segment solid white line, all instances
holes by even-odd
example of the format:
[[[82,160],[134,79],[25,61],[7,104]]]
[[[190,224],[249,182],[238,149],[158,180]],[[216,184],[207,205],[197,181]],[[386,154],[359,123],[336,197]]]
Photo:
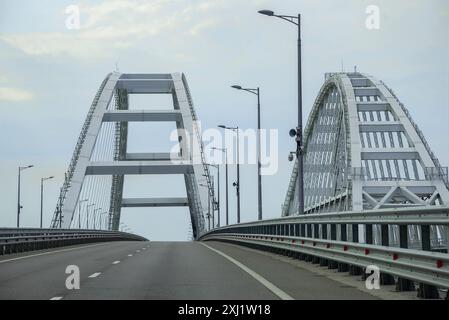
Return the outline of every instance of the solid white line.
[[[120,261],[115,261],[111,264],[116,264],[120,263]]]
[[[244,271],[246,272],[260,283],[281,299],[284,300],[295,300],[292,297],[273,284],[263,277],[254,271],[244,265],[235,259],[216,249],[211,247],[210,246],[203,243],[201,243],[202,245],[219,254],[233,263]]]
[[[88,278],[94,278],[98,277],[101,273],[102,272],[99,272],[95,273],[89,276]]]
[[[101,245],[105,245],[107,243],[102,243],[100,244],[90,245],[86,246],[73,248],[60,250],[52,251],[36,254],[19,257],[9,259],[5,260],[0,260],[0,264],[3,263],[19,260],[25,259],[33,257],[40,256],[57,253],[64,252],[72,251],[80,249],[93,247]]]
[[[60,300],[64,297],[54,297],[50,299],[48,300]]]

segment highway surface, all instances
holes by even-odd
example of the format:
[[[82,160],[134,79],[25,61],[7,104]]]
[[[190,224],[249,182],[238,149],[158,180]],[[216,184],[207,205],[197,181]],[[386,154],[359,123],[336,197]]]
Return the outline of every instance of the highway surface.
[[[199,242],[111,242],[60,248],[50,251],[38,251],[0,257],[0,299],[51,299],[55,300],[68,299],[247,299],[251,300],[284,299],[374,299],[374,297],[355,288],[340,283],[259,252],[224,243],[208,242],[204,244]],[[66,290],[66,278],[70,275],[65,273],[67,265],[77,265],[80,271],[80,290]]]

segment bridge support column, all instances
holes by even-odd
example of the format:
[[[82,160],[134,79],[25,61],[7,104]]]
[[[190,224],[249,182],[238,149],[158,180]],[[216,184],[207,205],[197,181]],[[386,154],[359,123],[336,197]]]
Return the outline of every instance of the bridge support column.
[[[396,284],[396,291],[414,291],[415,287],[414,282],[408,279],[401,278],[399,277]],[[406,225],[400,225],[399,228],[399,237],[400,247],[403,248],[408,248],[408,226]]]
[[[435,286],[422,283],[420,283],[419,286],[418,293],[418,297],[426,299],[437,299],[439,298],[439,294],[438,290]],[[431,245],[430,236],[431,232],[430,229],[430,225],[421,225],[421,230],[422,250],[425,251],[431,251]]]

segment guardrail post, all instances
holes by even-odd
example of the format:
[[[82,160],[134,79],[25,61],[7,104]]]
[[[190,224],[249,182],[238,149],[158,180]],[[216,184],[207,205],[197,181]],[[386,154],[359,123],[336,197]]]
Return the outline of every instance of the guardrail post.
[[[373,225],[371,224],[367,224],[366,227],[366,243],[369,244],[373,244]]]
[[[352,224],[352,242],[357,243],[359,242],[359,231],[358,224]],[[350,275],[363,275],[364,273],[362,268],[357,266],[351,265],[350,264],[349,271]]]
[[[439,299],[439,294],[438,290],[435,286],[422,283],[420,283],[419,286],[418,293],[418,297],[426,299]],[[431,242],[430,237],[431,233],[430,229],[430,225],[421,225],[421,234],[422,250],[425,251],[431,251]]]
[[[413,281],[399,277],[396,284],[396,291],[413,291],[415,290],[415,286]],[[400,248],[408,248],[408,226],[406,225],[399,225],[399,240]]]
[[[381,242],[382,246],[389,246],[389,226],[387,225],[382,224],[381,227]],[[393,276],[389,274],[381,273],[380,276],[380,284],[385,285],[394,285],[395,281]]]
[[[340,224],[340,237],[342,242],[348,241],[347,240],[347,225],[345,224]],[[338,272],[347,272],[349,269],[349,265],[344,263],[338,262]]]
[[[330,224],[330,239],[334,241],[337,239],[337,233],[336,224]],[[331,269],[336,269],[338,268],[338,264],[336,261],[330,260],[328,262],[328,268]]]
[[[321,237],[323,240],[327,240],[327,236],[328,232],[327,227],[329,225],[325,224],[321,224]],[[328,259],[320,258],[320,266],[328,266]]]

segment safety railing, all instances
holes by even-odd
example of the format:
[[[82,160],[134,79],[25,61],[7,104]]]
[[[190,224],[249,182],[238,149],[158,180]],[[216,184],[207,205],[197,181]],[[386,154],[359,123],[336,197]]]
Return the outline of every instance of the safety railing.
[[[147,241],[146,238],[132,234],[121,232],[97,230],[77,230],[55,229],[26,229],[2,228],[0,231],[0,255],[10,254],[29,251],[48,249],[56,247],[66,246],[86,243],[115,241]]]
[[[296,255],[300,258],[334,268],[344,265],[344,270],[356,267],[362,270],[371,264],[377,266],[382,274],[399,277],[402,281],[406,280],[426,286],[421,297],[436,297],[428,292],[435,292],[436,288],[449,289],[449,259],[447,238],[449,233],[449,207],[434,207],[432,208],[421,208],[357,211],[294,216],[233,225],[216,229],[202,235],[200,240],[215,240],[226,241],[290,255]],[[418,230],[420,247],[409,248],[415,240],[410,238],[410,232]],[[392,246],[391,235],[393,229],[398,233],[399,247]],[[373,242],[376,229],[380,232],[380,243]],[[432,241],[435,233],[439,241]]]

